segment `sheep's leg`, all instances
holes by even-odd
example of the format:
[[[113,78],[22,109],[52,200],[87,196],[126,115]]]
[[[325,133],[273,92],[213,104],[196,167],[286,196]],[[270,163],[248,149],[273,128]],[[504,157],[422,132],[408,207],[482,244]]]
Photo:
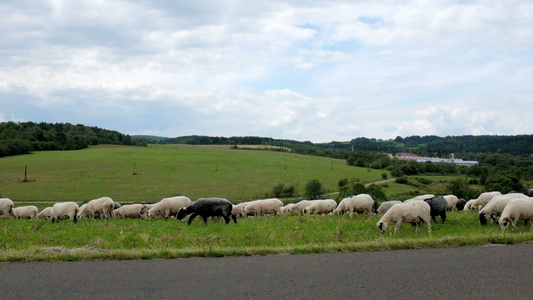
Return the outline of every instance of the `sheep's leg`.
[[[189,218],[188,223],[188,225],[190,225],[193,219],[198,215],[197,213],[193,213]]]
[[[205,216],[202,216],[204,222],[207,226],[207,219],[208,217],[204,215]]]
[[[237,223],[237,219],[236,215],[232,214],[231,215],[231,216],[235,224]]]
[[[394,236],[396,233],[400,228],[401,222],[396,222],[395,225],[394,232]]]
[[[446,213],[445,212],[440,215],[442,222],[443,224],[445,222],[446,218]]]

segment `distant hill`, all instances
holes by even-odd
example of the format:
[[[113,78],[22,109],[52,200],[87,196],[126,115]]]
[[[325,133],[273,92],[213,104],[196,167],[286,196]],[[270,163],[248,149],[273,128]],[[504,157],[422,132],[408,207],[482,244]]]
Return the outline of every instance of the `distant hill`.
[[[134,139],[138,139],[145,140],[152,143],[159,143],[168,139],[170,138],[166,137],[149,135],[132,135],[131,137]]]
[[[298,153],[324,156],[341,157],[345,155],[338,152],[353,151],[376,151],[389,153],[406,152],[413,152],[425,156],[440,156],[444,157],[452,153],[458,154],[475,153],[505,153],[526,156],[533,155],[533,135],[499,136],[492,136],[488,135],[480,136],[467,135],[463,136],[448,136],[444,137],[432,136],[413,136],[386,140],[362,137],[343,142],[334,141],[327,143],[319,143],[315,144],[308,141],[303,141],[276,139],[268,137],[247,136],[241,137],[218,137],[193,135],[164,139],[159,143],[178,144],[209,145],[270,145],[291,148],[293,152]]]

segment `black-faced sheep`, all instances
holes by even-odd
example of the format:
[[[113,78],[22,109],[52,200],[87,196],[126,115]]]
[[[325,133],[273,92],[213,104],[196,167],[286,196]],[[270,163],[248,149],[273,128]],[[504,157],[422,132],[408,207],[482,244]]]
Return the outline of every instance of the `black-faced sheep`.
[[[51,213],[50,214],[50,218],[52,222],[57,222],[62,219],[70,219],[73,223],[77,223],[77,215],[79,207],[77,203],[73,202],[58,202],[60,203],[55,203],[52,207]]]
[[[25,206],[17,207],[13,208],[13,215],[14,215],[16,219],[33,219],[37,216],[38,212],[38,208],[35,206],[31,205],[29,206]]]
[[[349,212],[350,217],[354,213],[376,213],[376,203],[369,194],[360,194],[355,196],[344,198],[333,211],[334,214],[343,214]]]
[[[499,223],[502,231],[506,231],[510,224],[516,228],[516,225],[519,220],[523,220],[531,222],[531,229],[533,229],[533,200],[532,196],[527,198],[521,198],[513,199],[507,204],[502,213]]]
[[[443,196],[444,198],[447,202],[447,211],[457,211],[459,210],[457,206],[459,199],[457,196],[450,194],[451,195],[447,195]]]
[[[460,198],[456,206],[457,210],[459,211],[463,211],[465,206],[466,206],[467,201],[465,199],[461,198]]]
[[[11,200],[7,198],[0,198],[0,217],[5,218],[13,216],[13,212],[14,202]]]
[[[382,213],[386,213],[390,208],[391,207],[396,204],[402,203],[401,201],[397,200],[391,200],[393,201],[388,201],[382,202],[380,206],[378,207],[377,212],[377,213],[381,214]]]
[[[416,225],[416,231],[422,221],[427,224],[428,232],[431,232],[431,218],[430,213],[431,209],[428,203],[424,201],[411,201],[411,202],[395,204],[388,210],[376,224],[380,231],[385,232],[390,222],[395,223],[394,234],[398,231],[402,222],[410,223]]]
[[[200,198],[189,205],[178,210],[177,217],[178,220],[182,220],[184,218],[188,215],[190,215],[188,222],[189,226],[195,217],[199,215],[203,218],[205,224],[207,224],[207,218],[210,217],[222,216],[227,224],[230,222],[231,218],[237,223],[236,216],[232,212],[233,207],[232,203],[228,200],[223,198]]]
[[[447,203],[446,199],[442,196],[436,196],[431,198],[423,200],[431,207],[430,213],[431,217],[436,224],[436,216],[440,216],[441,218],[442,223],[444,223],[446,219]]]
[[[315,215],[316,214],[327,214],[332,213],[335,208],[337,207],[337,203],[335,200],[331,199],[320,199],[322,200],[317,200],[313,201],[313,203],[305,208],[304,209],[302,213],[305,214]]]
[[[521,193],[513,193],[511,194],[507,194],[493,197],[479,212],[479,220],[481,225],[486,225],[489,217],[496,223],[497,223],[496,217],[499,217],[502,213],[507,204],[513,199],[522,198],[528,198],[527,196]]]

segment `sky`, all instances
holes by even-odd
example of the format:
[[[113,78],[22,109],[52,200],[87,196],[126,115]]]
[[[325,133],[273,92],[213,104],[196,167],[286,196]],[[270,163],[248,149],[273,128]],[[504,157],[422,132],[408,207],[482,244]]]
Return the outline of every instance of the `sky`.
[[[257,136],[317,142],[346,141],[359,137],[386,139],[416,135],[508,135],[533,134],[533,1],[446,1],[442,0],[408,1],[301,0],[289,1],[268,0],[166,1],[162,0],[117,1],[83,0],[19,1],[0,0],[0,121],[68,123],[100,127],[132,135],[142,134],[172,137],[188,135],[231,136]]]

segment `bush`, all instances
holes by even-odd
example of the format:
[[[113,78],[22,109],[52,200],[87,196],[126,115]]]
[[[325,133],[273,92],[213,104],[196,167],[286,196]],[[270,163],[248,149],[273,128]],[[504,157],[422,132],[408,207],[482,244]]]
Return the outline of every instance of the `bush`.
[[[402,176],[398,178],[396,178],[395,182],[401,184],[409,184],[408,178],[406,176]]]
[[[308,182],[307,183],[305,187],[305,194],[306,198],[310,200],[315,199],[321,199],[325,195],[325,191],[322,185],[319,180],[315,179],[313,179]]]

